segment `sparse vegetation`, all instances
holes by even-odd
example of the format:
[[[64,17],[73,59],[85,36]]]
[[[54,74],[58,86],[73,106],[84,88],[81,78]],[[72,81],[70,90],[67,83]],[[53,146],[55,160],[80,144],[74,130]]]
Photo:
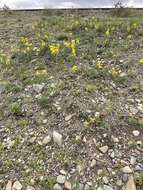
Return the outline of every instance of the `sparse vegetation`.
[[[0,189],[5,189],[6,182],[10,179],[13,183],[17,180],[21,181],[24,190],[28,184],[32,186],[37,190],[47,189],[52,190],[57,181],[57,176],[60,175],[70,181],[73,189],[77,189],[78,185],[87,185],[88,189],[94,189],[107,183],[114,189],[117,187],[117,180],[123,183],[119,186],[124,186],[122,168],[126,165],[138,174],[136,179],[136,183],[140,190],[142,186],[142,177],[138,171],[142,169],[142,158],[141,154],[142,148],[142,136],[143,122],[142,118],[143,110],[142,87],[143,75],[142,44],[143,20],[143,16],[131,17],[128,9],[123,7],[119,2],[115,8],[114,13],[115,17],[103,11],[96,13],[93,11],[70,12],[48,10],[36,12],[13,12],[12,15],[0,13],[0,34],[1,40],[0,47],[1,51],[0,56],[0,153]],[[64,181],[60,187],[64,187],[65,183]],[[130,158],[135,156],[135,160]]]

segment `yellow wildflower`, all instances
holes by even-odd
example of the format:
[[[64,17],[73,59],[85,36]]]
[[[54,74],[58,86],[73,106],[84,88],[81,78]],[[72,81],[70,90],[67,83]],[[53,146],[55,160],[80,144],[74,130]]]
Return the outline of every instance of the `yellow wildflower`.
[[[64,41],[64,44],[66,48],[70,48],[71,47],[71,43],[68,41]]]
[[[113,67],[111,71],[112,76],[114,77],[118,76],[118,71]]]
[[[45,69],[39,69],[41,70],[36,70],[36,73],[34,74],[39,75],[46,75],[47,74],[47,70]]]
[[[75,56],[76,56],[76,41],[74,40],[72,40],[71,43],[72,55]]]
[[[60,47],[60,44],[56,43],[58,44],[52,43],[54,44],[49,45],[49,50],[50,48],[51,55],[55,56],[58,55]]]
[[[71,71],[72,73],[76,73],[78,70],[78,69],[77,65],[73,65],[75,66],[72,66]]]

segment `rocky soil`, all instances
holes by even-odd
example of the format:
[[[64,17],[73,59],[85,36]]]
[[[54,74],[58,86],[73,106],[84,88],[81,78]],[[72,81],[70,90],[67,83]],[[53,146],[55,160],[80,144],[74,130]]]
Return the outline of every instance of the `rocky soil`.
[[[0,190],[92,190],[143,190],[143,65],[139,63],[139,59],[143,58],[143,18],[125,18],[116,18],[116,22],[112,21],[119,24],[119,26],[128,24],[128,22],[139,22],[139,29],[128,35],[123,31],[118,31],[110,37],[110,42],[114,42],[109,46],[103,45],[103,40],[102,31],[98,36],[92,27],[83,29],[83,22],[92,20],[93,15],[88,14],[78,18],[74,15],[66,15],[67,13],[54,16],[44,12],[15,12],[11,13],[0,13],[0,49],[11,59],[15,60],[15,64],[11,67],[3,68],[0,64]],[[80,38],[79,53],[75,61],[63,57],[64,63],[60,64],[55,64],[47,55],[33,57],[27,62],[21,61],[11,52],[11,48],[17,46],[19,36],[27,36],[36,42],[32,26],[34,22],[40,22],[47,23],[47,28],[58,40],[62,38],[64,34],[72,31],[74,36]],[[102,72],[95,72],[96,59],[103,58],[106,69]],[[37,68],[46,68],[48,72],[47,76],[37,77],[33,74]],[[115,78],[107,74],[111,67],[116,67],[121,77]],[[69,23],[77,20],[81,20],[81,24],[71,27]],[[74,64],[78,64],[78,71],[72,72],[71,68]],[[101,14],[101,19],[107,16]],[[97,40],[101,43],[96,44]]]

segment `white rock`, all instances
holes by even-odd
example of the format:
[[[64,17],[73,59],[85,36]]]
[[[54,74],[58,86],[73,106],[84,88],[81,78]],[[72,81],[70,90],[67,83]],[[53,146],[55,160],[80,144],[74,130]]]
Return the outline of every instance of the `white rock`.
[[[15,181],[12,187],[12,190],[21,190],[22,188],[22,186],[20,182],[19,181]]]
[[[133,133],[134,136],[137,137],[139,136],[140,132],[138,130],[134,130]]]
[[[108,146],[102,146],[104,147],[100,147],[99,150],[103,153],[105,154],[108,150]]]
[[[129,173],[127,174],[133,173],[132,169],[128,166],[126,166],[122,168],[122,172],[125,173]]]
[[[27,186],[27,190],[35,190],[35,188],[31,186]]]
[[[63,146],[62,145],[62,135],[55,131],[53,133],[53,139],[54,143],[58,144],[59,147]]]
[[[60,170],[60,174],[65,175],[67,174],[65,170]]]
[[[5,190],[11,190],[12,188],[12,181],[9,180],[6,186]]]
[[[108,178],[105,176],[104,175],[103,180],[104,184],[108,184],[109,182]]]
[[[36,139],[36,137],[31,137],[29,140],[30,143],[34,143]]]
[[[63,189],[59,184],[55,184],[53,188],[53,190],[63,190]]]
[[[51,140],[51,136],[49,135],[44,138],[42,143],[43,145],[47,145]]]
[[[40,84],[33,84],[33,89],[38,93],[40,93],[43,89],[45,85],[44,83]]]
[[[71,119],[73,115],[69,115],[65,117],[65,121],[67,121],[71,120]]]
[[[130,163],[131,165],[135,165],[136,161],[136,158],[133,156],[131,156]]]
[[[66,181],[64,185],[67,190],[71,190],[72,188],[72,186],[70,182],[68,181]]]
[[[112,136],[112,139],[114,143],[119,143],[119,139],[116,137]]]

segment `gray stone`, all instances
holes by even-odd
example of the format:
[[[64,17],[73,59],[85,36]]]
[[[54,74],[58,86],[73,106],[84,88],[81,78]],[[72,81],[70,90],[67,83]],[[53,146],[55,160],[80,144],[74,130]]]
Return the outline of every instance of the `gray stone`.
[[[125,184],[128,180],[128,175],[127,174],[123,174],[122,179],[122,180]]]
[[[66,180],[66,177],[64,175],[60,175],[58,176],[56,181],[58,182],[56,183],[63,184],[64,184]]]
[[[6,85],[2,83],[0,83],[0,94],[4,92],[6,89]]]
[[[51,136],[49,135],[44,138],[42,144],[44,145],[48,145],[46,144],[50,143],[51,139]]]
[[[105,176],[104,175],[103,180],[104,184],[108,184],[109,182],[108,178]]]
[[[42,92],[43,89],[45,85],[44,83],[40,84],[33,84],[33,89],[38,93]]]
[[[84,190],[84,184],[80,183],[79,182],[77,189],[80,190]]]
[[[84,187],[84,190],[89,190],[90,187],[87,183]]]
[[[136,158],[133,156],[131,156],[130,163],[131,165],[135,165],[136,161]]]
[[[113,190],[110,186],[104,185],[103,188],[103,190]]]
[[[53,139],[54,143],[56,143],[60,148],[62,145],[62,135],[55,131],[53,133]]]

